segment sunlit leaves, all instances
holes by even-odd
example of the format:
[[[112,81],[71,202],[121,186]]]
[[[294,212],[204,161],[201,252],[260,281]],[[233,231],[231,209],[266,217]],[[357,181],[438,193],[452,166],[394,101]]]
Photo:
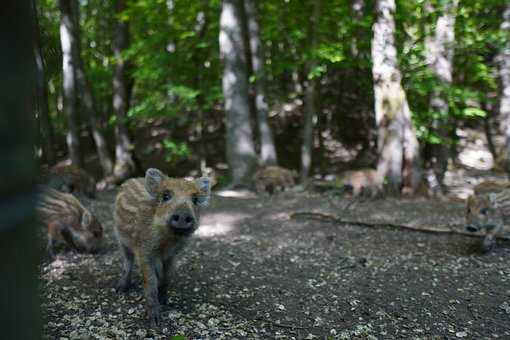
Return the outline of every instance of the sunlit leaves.
[[[174,163],[184,159],[188,157],[190,153],[189,146],[185,143],[178,143],[168,139],[163,140],[164,156],[165,162],[170,163]]]

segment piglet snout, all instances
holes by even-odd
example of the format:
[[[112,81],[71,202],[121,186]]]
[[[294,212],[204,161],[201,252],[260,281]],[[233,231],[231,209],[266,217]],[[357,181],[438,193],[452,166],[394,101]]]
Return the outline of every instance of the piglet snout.
[[[195,226],[196,223],[194,218],[190,213],[182,212],[176,212],[170,216],[169,223],[170,228],[171,228],[176,231],[184,232],[188,232],[193,230]]]

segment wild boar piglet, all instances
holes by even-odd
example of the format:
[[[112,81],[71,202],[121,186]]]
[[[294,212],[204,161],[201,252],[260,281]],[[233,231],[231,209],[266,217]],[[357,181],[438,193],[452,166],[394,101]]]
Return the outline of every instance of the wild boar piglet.
[[[114,212],[115,230],[124,262],[122,275],[117,285],[117,291],[127,291],[131,285],[131,277],[135,259],[142,273],[147,315],[151,323],[157,323],[159,319],[160,304],[167,300],[166,296],[169,270],[175,256],[185,245],[191,234],[197,229],[200,219],[200,208],[208,205],[210,197],[210,180],[205,177],[192,181],[184,179],[170,178],[157,169],[150,168],[146,172],[145,178],[130,179],[122,185],[116,199]]]
[[[71,247],[78,251],[92,253],[96,252],[100,247],[103,234],[103,229],[100,223],[94,215],[80,203],[78,199],[71,194],[64,193],[48,187],[41,187],[37,205],[37,213],[39,222],[47,228],[48,241],[47,248],[50,257],[54,257],[56,246],[60,243],[65,243]]]
[[[508,223],[510,215],[510,189],[506,188],[497,192],[487,192],[479,190],[475,190],[475,194],[467,198],[466,208],[466,230],[472,232],[476,232],[483,231],[485,234],[482,244],[482,251],[487,252],[494,248],[496,241],[496,235],[500,233]]]

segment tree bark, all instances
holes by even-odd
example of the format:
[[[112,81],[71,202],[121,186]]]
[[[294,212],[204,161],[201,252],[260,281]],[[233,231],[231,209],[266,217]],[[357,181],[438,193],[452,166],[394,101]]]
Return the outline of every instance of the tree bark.
[[[510,176],[510,41],[507,40],[506,44],[500,52],[498,58],[499,79],[500,81],[501,87],[499,103],[499,110],[501,117],[501,129],[505,137],[506,157],[506,166],[508,175]],[[500,27],[502,31],[506,33],[507,36],[510,36],[510,5],[507,5],[503,13],[503,20]]]
[[[129,23],[117,17],[115,36],[113,40],[113,50],[116,61],[113,82],[113,109],[117,119],[115,127],[115,139],[116,137],[114,176],[117,182],[128,178],[136,171],[136,167],[133,156],[133,148],[125,121],[129,107],[128,78],[127,71],[128,65],[122,54],[129,46]],[[125,0],[117,0],[115,11],[117,16],[121,14],[126,8],[126,4]]]
[[[374,85],[375,116],[378,133],[378,148],[379,158],[377,166],[378,175],[381,181],[387,177],[389,190],[394,193],[404,191],[408,193],[413,191],[417,186],[420,180],[419,150],[416,135],[412,123],[411,114],[404,90],[401,85],[401,76],[397,62],[397,52],[394,39],[395,29],[394,13],[395,9],[395,0],[377,0],[376,5],[377,18],[373,26],[372,53],[373,65],[372,69]]]
[[[82,166],[82,157],[79,136],[79,126],[77,110],[76,83],[76,74],[77,62],[72,48],[77,44],[74,31],[75,29],[71,0],[59,0],[59,6],[61,14],[60,29],[60,35],[62,51],[63,73],[63,103],[64,111],[67,117],[68,123],[68,130],[66,138],[70,157],[73,164],[77,166]]]
[[[305,93],[305,111],[303,133],[303,138],[301,150],[301,181],[305,182],[310,175],[312,160],[313,138],[313,130],[314,118],[317,116],[315,99],[316,95],[316,79],[309,76],[316,66],[316,60],[313,54],[315,51],[317,43],[317,29],[320,13],[320,0],[313,0],[313,11],[308,32],[309,48],[312,54],[306,66],[306,73],[308,77]]]
[[[44,60],[41,49],[40,25],[39,25],[37,9],[35,0],[32,1],[32,6],[35,19],[34,32],[35,43],[34,48],[35,59],[37,68],[37,77],[36,100],[35,105],[41,140],[40,142],[42,146],[44,155],[48,164],[53,166],[56,162],[56,155],[53,147],[54,143],[53,131],[49,116],[48,99],[48,92],[47,83],[45,75],[45,69]]]
[[[354,21],[358,23],[357,28],[358,28],[351,38],[351,53],[354,58],[358,57],[359,53],[359,49],[358,44],[360,37],[359,30],[360,26],[359,24],[361,21],[363,17],[363,9],[365,5],[363,0],[352,0],[351,5],[351,9],[354,16]]]
[[[0,166],[0,237],[0,272],[2,276],[0,280],[0,318],[1,338],[6,339],[42,339],[42,325],[40,313],[40,283],[38,279],[40,260],[38,237],[40,231],[35,222],[35,203],[36,199],[35,186],[36,167],[33,149],[35,141],[34,106],[34,94],[37,83],[37,66],[34,59],[35,37],[34,9],[31,1],[6,0],[2,2],[2,11],[0,11],[0,43],[3,47],[0,59],[0,73],[2,77],[0,91],[3,95],[0,99],[0,152],[2,159]]]
[[[250,122],[248,91],[248,80],[244,57],[245,53],[242,30],[241,11],[243,3],[239,0],[223,0],[220,21],[220,32],[219,36],[220,54],[224,64],[223,81],[222,80],[226,117],[226,130],[227,158],[233,187],[246,185],[250,182],[256,163],[256,158],[254,146],[252,128]]]
[[[445,2],[440,9],[442,13],[437,20],[433,37],[429,38],[426,43],[426,55],[427,63],[431,71],[443,85],[448,86],[452,84],[453,61],[454,53],[455,33],[454,29],[455,23],[456,9],[458,4],[458,0],[450,0]],[[436,188],[431,188],[435,194],[444,194],[444,187],[443,183],[448,164],[449,147],[448,114],[449,108],[446,96],[439,90],[434,90],[430,100],[429,110],[439,116],[433,122],[432,130],[437,134],[441,141],[431,146],[431,168],[432,172],[435,177]]]
[[[244,6],[247,22],[247,31],[249,39],[249,54],[251,58],[252,69],[255,80],[255,107],[257,114],[257,120],[260,137],[260,160],[263,165],[275,165],[278,163],[276,150],[272,131],[268,122],[268,105],[266,101],[264,63],[264,59],[262,45],[260,37],[260,30],[257,18],[257,12],[256,5],[254,0],[244,0]]]
[[[73,12],[72,13],[74,29],[71,31],[75,34],[72,47],[72,52],[76,61],[75,76],[77,87],[76,87],[81,95],[77,97],[81,102],[85,108],[86,113],[89,121],[89,125],[96,148],[98,154],[99,160],[104,176],[108,176],[112,174],[113,168],[113,164],[110,155],[109,155],[107,143],[101,131],[97,109],[91,87],[86,75],[85,68],[81,55],[81,49],[79,27],[79,4],[71,0],[71,5],[69,6]]]

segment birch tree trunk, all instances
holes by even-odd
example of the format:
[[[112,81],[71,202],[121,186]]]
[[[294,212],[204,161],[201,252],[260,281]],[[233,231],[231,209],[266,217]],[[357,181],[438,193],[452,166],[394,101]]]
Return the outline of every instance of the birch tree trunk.
[[[76,61],[76,67],[75,71],[77,88],[81,95],[78,97],[84,106],[89,121],[89,125],[96,148],[98,154],[99,160],[104,176],[111,175],[113,170],[113,164],[108,151],[107,143],[100,129],[100,125],[96,105],[90,84],[89,83],[87,78],[83,61],[81,57],[81,49],[79,27],[79,4],[71,0],[71,7],[73,11],[73,21],[74,27],[73,32],[75,35],[74,44],[72,47],[72,52]]]
[[[277,165],[277,155],[272,132],[268,122],[268,105],[266,101],[264,65],[264,59],[260,34],[260,30],[257,18],[257,12],[256,5],[254,0],[244,0],[244,5],[247,22],[247,28],[249,40],[249,48],[253,74],[255,78],[255,107],[257,114],[257,119],[261,145],[260,152],[260,158],[262,165]]]
[[[227,161],[229,166],[233,187],[246,185],[250,182],[256,163],[256,158],[253,139],[253,134],[250,119],[248,92],[248,79],[244,57],[245,53],[242,30],[242,25],[240,12],[243,4],[241,0],[224,0],[222,4],[219,39],[220,53],[224,65],[223,80],[222,80],[226,117],[226,127]]]
[[[450,86],[452,82],[453,63],[455,36],[455,19],[458,0],[449,0],[444,2],[441,8],[441,14],[438,18],[436,24],[434,34],[431,38],[426,41],[426,59],[431,71],[444,86]],[[437,194],[444,194],[444,176],[447,169],[449,148],[448,143],[449,132],[448,127],[448,101],[445,95],[439,90],[435,90],[432,94],[430,101],[429,110],[439,116],[433,123],[432,129],[441,139],[440,143],[432,145],[431,150],[431,171],[429,178],[434,177],[432,188],[433,192]]]
[[[379,158],[377,166],[377,171],[381,181],[387,177],[389,190],[394,193],[404,192],[409,193],[416,188],[420,180],[419,150],[415,132],[412,123],[411,114],[404,90],[401,85],[401,77],[397,61],[397,52],[394,39],[395,29],[394,13],[396,8],[394,0],[377,0],[376,5],[377,18],[373,26],[372,53],[373,65],[372,69],[374,85],[375,116],[378,133],[378,148]]]
[[[510,177],[510,39],[506,41],[506,45],[500,52],[498,58],[499,75],[501,86],[499,105],[499,110],[501,117],[502,130],[505,136],[506,156],[507,161],[506,168]],[[506,33],[506,37],[510,37],[510,4],[508,4],[503,13],[503,20],[501,26],[501,30]]]
[[[117,119],[115,127],[115,135],[116,141],[114,175],[116,182],[121,181],[128,178],[136,171],[136,167],[133,156],[133,146],[130,139],[125,121],[129,107],[129,100],[127,72],[127,63],[122,54],[129,46],[129,23],[117,17],[115,36],[113,40],[113,49],[116,62],[113,80],[113,109]],[[126,4],[125,0],[117,0],[115,10],[117,16],[121,14],[126,8]]]
[[[62,51],[63,83],[63,109],[67,117],[68,125],[68,130],[66,140],[71,160],[74,165],[78,166],[82,166],[82,157],[79,136],[79,126],[77,110],[76,83],[76,72],[77,62],[75,58],[75,53],[73,53],[73,46],[77,45],[76,37],[71,0],[58,0],[61,15],[60,28],[60,35]]]
[[[351,9],[354,16],[354,20],[358,23],[362,20],[363,16],[364,0],[352,0],[351,3]],[[359,53],[358,43],[359,41],[359,37],[358,30],[353,35],[351,38],[351,52],[353,56],[353,57],[357,57]],[[360,26],[358,25],[358,29],[359,29]]]
[[[314,56],[312,55],[306,66],[306,74],[308,75],[307,84],[305,92],[305,111],[303,133],[303,138],[301,150],[301,181],[305,182],[310,174],[312,160],[313,138],[313,130],[314,118],[317,116],[315,99],[316,95],[316,79],[308,77],[317,64]],[[309,28],[308,35],[310,50],[314,53],[317,43],[317,29],[320,13],[320,0],[313,0],[313,11]]]
[[[36,105],[35,105],[41,140],[41,143],[46,161],[50,165],[54,165],[56,162],[56,155],[53,146],[54,144],[53,131],[49,117],[48,98],[48,92],[47,83],[45,75],[45,67],[41,49],[41,40],[37,9],[35,1],[33,0],[32,3],[33,12],[35,17],[34,34],[35,43],[34,48],[34,52],[37,69],[37,71]]]

